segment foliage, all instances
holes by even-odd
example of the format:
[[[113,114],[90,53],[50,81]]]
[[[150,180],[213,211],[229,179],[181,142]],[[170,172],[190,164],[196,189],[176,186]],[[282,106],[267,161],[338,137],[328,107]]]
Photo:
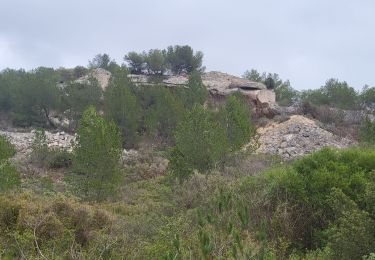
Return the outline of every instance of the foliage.
[[[245,78],[252,81],[264,83],[268,89],[272,89],[275,91],[277,103],[282,106],[290,106],[294,104],[299,98],[299,92],[292,88],[289,80],[284,81],[280,78],[278,74],[274,73],[269,73],[265,72],[261,73],[254,69],[251,70],[247,71],[243,74],[243,78]]]
[[[276,99],[277,103],[282,106],[291,106],[297,102],[299,97],[299,92],[294,89],[289,85],[291,84],[283,84],[281,85],[275,89]]]
[[[249,71],[245,71],[242,77],[252,81],[260,82],[264,83],[267,87],[269,89],[276,89],[282,86],[286,86],[290,87],[290,83],[289,80],[284,81],[280,78],[278,74],[274,73],[270,73],[264,72],[261,75],[257,70],[253,69]]]
[[[174,46],[168,46],[166,53],[166,60],[172,72],[176,74],[189,73],[196,71],[202,71],[205,69],[202,67],[203,53],[198,51],[195,54],[193,50],[190,46],[186,45],[184,46],[176,45]]]
[[[372,259],[374,246],[375,192],[375,152],[366,148],[353,148],[345,150],[325,149],[286,165],[282,164],[276,168],[249,176],[248,172],[237,173],[217,171],[210,175],[196,173],[180,184],[171,181],[168,176],[161,176],[151,179],[128,182],[117,191],[121,199],[111,202],[93,202],[89,205],[61,195],[53,196],[38,196],[27,193],[0,196],[0,251],[3,258],[44,258],[72,258],[95,259],[99,256],[108,259],[124,258],[129,259],[211,259],[215,258],[228,259],[362,259]],[[250,161],[247,168],[256,168],[256,160],[252,159],[254,155],[243,158]],[[246,171],[241,166],[237,171]]]
[[[225,106],[222,107],[219,113],[221,118],[221,122],[222,126],[225,130],[228,143],[232,151],[235,151],[240,149],[254,137],[255,133],[255,127],[252,125],[250,120],[251,116],[248,108],[242,103],[239,100],[236,96],[232,95],[227,100]]]
[[[184,165],[189,165],[189,169],[195,169],[199,171],[206,171],[214,167],[224,156],[228,149],[227,140],[225,136],[225,132],[218,122],[214,120],[212,113],[200,105],[196,105],[186,116],[184,120],[178,125],[175,134],[176,147],[177,151],[173,154],[179,155],[178,160],[184,160]],[[188,176],[181,176],[179,175],[186,172],[184,168],[181,172],[172,164],[172,169],[175,169],[174,173],[183,179],[183,178]],[[176,159],[172,159],[172,162],[178,161]]]
[[[139,102],[136,97],[132,90],[132,84],[128,79],[126,73],[120,72],[121,73],[115,74],[107,88],[104,93],[104,103],[105,113],[107,118],[114,121],[120,129],[122,135],[122,139],[125,147],[134,147],[137,142],[137,132],[141,115],[141,108]]]
[[[345,81],[341,82],[336,79],[330,79],[326,81],[326,84],[319,89],[313,90],[304,91],[301,96],[302,100],[310,102],[316,105],[326,105],[343,109],[353,109],[357,108],[358,100],[358,96],[354,88],[350,87]]]
[[[175,74],[190,73],[194,71],[202,72],[205,69],[202,67],[203,53],[199,51],[195,53],[191,47],[187,45],[183,46],[177,45],[175,46],[169,46],[166,50],[152,49],[147,52],[138,53],[133,51],[128,53],[124,58],[125,62],[129,65],[131,73],[136,74],[143,74],[146,70],[149,74],[153,74],[162,75],[168,69]]]
[[[366,211],[354,210],[343,212],[335,224],[334,224],[326,231],[328,239],[327,240],[327,245],[333,252],[334,259],[359,259],[363,256],[370,253],[375,247],[374,235],[375,231],[375,222]],[[355,239],[353,239],[353,234],[355,234]]]
[[[102,94],[102,90],[98,83],[95,79],[91,78],[88,82],[84,82],[80,83],[76,82],[69,83],[64,89],[65,94],[63,99],[64,101],[64,106],[68,111],[68,115],[71,119],[75,120],[79,120],[85,110],[90,106],[99,107],[100,101]]]
[[[53,123],[49,120],[51,110],[58,109],[59,105],[59,97],[61,94],[57,86],[58,76],[52,68],[47,68],[41,67],[27,73],[23,72],[17,73],[17,78],[14,83],[14,90],[11,94],[12,106],[12,113],[13,123],[19,126],[44,125],[49,124],[53,126]]]
[[[148,70],[149,74],[155,74],[162,75],[165,71],[167,66],[165,60],[165,52],[157,49],[151,49],[145,57],[146,69]]]
[[[359,130],[359,141],[363,143],[374,144],[375,144],[375,122],[370,120],[368,117],[365,117],[362,122],[361,126]]]
[[[2,162],[10,158],[15,155],[16,152],[14,147],[6,138],[6,137],[0,135],[0,162]]]
[[[73,172],[69,180],[75,192],[84,198],[90,200],[101,201],[116,193],[117,189],[121,183],[122,174],[119,168],[119,161],[121,153],[121,139],[118,130],[114,123],[109,123],[97,114],[94,107],[90,107],[84,112],[77,131],[77,144],[74,150],[73,167]]]
[[[165,141],[171,143],[173,138],[173,132],[178,124],[181,120],[185,112],[183,105],[176,98],[168,88],[162,86],[160,87],[154,87],[148,91],[147,98],[147,105],[144,110],[144,115],[145,125],[148,133],[157,137],[161,138]]]
[[[11,189],[20,185],[21,183],[20,175],[16,168],[8,161],[2,161],[4,162],[0,162],[0,193]]]
[[[16,71],[17,70],[6,69],[0,73],[0,111],[7,112],[9,112],[12,108],[13,104],[12,99],[14,97],[14,93],[13,92],[21,82],[21,78],[26,73],[22,70]]]
[[[89,61],[89,66],[88,64],[89,69],[94,69],[101,68],[109,71],[112,72],[118,67],[119,67],[117,63],[113,60],[111,59],[109,55],[104,53],[105,54],[98,54],[92,59],[94,60]]]
[[[3,192],[8,190],[20,184],[20,176],[14,166],[10,164],[9,159],[10,158],[15,155],[15,150],[14,148],[6,138],[2,136],[0,136],[0,192]]]
[[[51,169],[63,168],[67,168],[71,166],[72,158],[72,154],[64,149],[56,148],[52,149],[48,147],[47,141],[47,137],[45,133],[44,129],[37,129],[34,134],[34,138],[33,142],[31,146],[32,150],[30,156],[30,162],[36,166]]]
[[[189,76],[188,85],[187,83],[187,88],[180,91],[179,93],[179,97],[180,99],[184,104],[186,108],[190,109],[194,107],[194,105],[198,104],[203,105],[207,98],[208,94],[207,88],[204,86],[201,77],[200,73],[196,71],[193,71]]]
[[[338,151],[326,148],[318,152],[296,161],[289,167],[276,169],[260,176],[244,182],[241,186],[248,192],[247,199],[254,195],[254,190],[260,191],[267,200],[256,206],[263,212],[259,213],[267,220],[269,229],[268,236],[276,248],[283,248],[279,241],[284,241],[287,246],[283,251],[287,253],[296,250],[302,251],[306,249],[313,250],[327,248],[335,255],[340,256],[341,252],[345,253],[343,247],[347,246],[353,257],[370,253],[373,247],[374,234],[369,228],[373,220],[373,212],[369,211],[367,201],[373,201],[371,190],[374,184],[375,152],[369,150],[351,149]],[[361,238],[353,241],[352,233],[357,231]],[[355,250],[353,248],[358,241],[363,244]]]
[[[89,70],[85,67],[81,66],[78,66],[74,67],[73,71],[73,75],[75,79],[77,79],[86,75],[87,75],[88,71]]]
[[[14,195],[0,196],[0,249],[2,258],[9,259],[19,259],[23,258],[32,259],[80,258],[81,259],[91,259],[96,258],[100,255],[105,259],[118,258],[120,254],[118,246],[118,242],[114,235],[114,229],[112,226],[115,221],[112,217],[110,213],[96,207],[80,204],[75,201],[62,196],[54,198],[49,198],[26,194],[20,196]]]
[[[72,164],[73,157],[72,153],[68,151],[65,149],[50,149],[47,162],[48,162],[48,168],[55,169],[65,168],[69,168]]]
[[[364,86],[359,96],[361,106],[365,108],[374,110],[375,108],[375,87]]]
[[[48,165],[47,160],[48,162],[48,157],[50,152],[49,149],[47,142],[47,138],[44,129],[36,129],[34,133],[34,137],[33,142],[31,146],[32,150],[30,156],[31,162],[41,167],[46,166]]]
[[[129,64],[131,73],[134,74],[141,74],[144,68],[145,58],[145,53],[139,53],[132,51],[134,52],[129,52],[126,56],[125,54],[124,60]]]

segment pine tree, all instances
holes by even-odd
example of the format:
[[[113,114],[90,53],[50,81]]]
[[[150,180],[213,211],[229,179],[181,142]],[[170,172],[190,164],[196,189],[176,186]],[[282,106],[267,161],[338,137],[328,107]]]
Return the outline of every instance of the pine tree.
[[[131,84],[126,76],[119,76],[112,80],[112,81],[106,90],[104,94],[104,104],[107,117],[115,122],[119,128],[121,132],[123,142],[125,147],[133,147],[137,142],[138,137],[137,132],[141,115],[141,108],[139,102],[134,94],[131,89]]]
[[[248,108],[244,104],[240,102],[236,96],[232,95],[228,99],[225,105],[220,110],[221,123],[225,130],[229,145],[232,151],[240,149],[243,145],[247,143],[251,140],[255,133],[255,127],[251,124],[250,117],[250,112]]]
[[[211,112],[203,108],[203,106],[197,105],[188,113],[186,117],[177,128],[175,133],[176,145],[176,149],[172,154],[171,163],[172,161],[171,169],[174,169],[175,174],[184,173],[185,176],[194,169],[201,171],[206,171],[213,168],[223,157],[227,151],[227,141],[224,130],[218,122],[213,117]],[[180,170],[176,166],[182,166],[185,168]],[[186,167],[190,169],[190,171],[186,171]],[[173,158],[173,156],[177,156],[179,158]],[[183,159],[183,163],[179,161]],[[173,162],[178,163],[174,165]]]
[[[121,183],[122,175],[119,166],[119,162],[121,154],[121,139],[116,124],[108,122],[97,113],[94,107],[90,107],[84,112],[77,131],[77,143],[74,151],[73,168],[73,172],[69,180],[76,192],[86,199],[90,200],[101,201],[114,194]]]

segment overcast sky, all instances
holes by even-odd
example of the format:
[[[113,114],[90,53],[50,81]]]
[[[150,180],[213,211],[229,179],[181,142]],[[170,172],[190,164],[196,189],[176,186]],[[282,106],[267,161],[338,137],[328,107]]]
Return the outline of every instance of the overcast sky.
[[[359,90],[365,83],[375,87],[375,0],[369,0],[225,0],[40,0],[0,0],[0,70],[8,67],[29,69],[37,66],[70,67],[85,65],[97,53],[107,53],[121,64],[124,54],[131,50],[139,51],[179,44],[187,44],[204,53],[204,64],[208,70],[217,70],[241,76],[245,70],[254,68],[260,71],[276,72],[284,79],[290,79],[293,87],[299,89],[316,88],[322,85],[330,76],[345,81]]]

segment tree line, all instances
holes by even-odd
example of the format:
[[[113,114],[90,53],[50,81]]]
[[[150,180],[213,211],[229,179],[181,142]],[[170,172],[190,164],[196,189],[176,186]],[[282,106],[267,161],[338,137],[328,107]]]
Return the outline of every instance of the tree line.
[[[367,85],[364,86],[361,91],[357,91],[345,81],[340,81],[334,78],[328,79],[324,85],[317,89],[298,91],[293,88],[289,80],[282,80],[278,74],[265,72],[261,73],[254,69],[253,69],[244,73],[243,77],[253,81],[264,83],[269,89],[274,89],[276,96],[276,100],[280,106],[289,106],[300,103],[309,103],[318,106],[328,106],[343,109],[364,109],[375,110],[375,87],[371,87]]]
[[[124,56],[124,60],[129,69],[130,73],[135,74],[162,75],[168,72],[168,73],[177,75],[182,74],[188,74],[194,71],[198,71],[202,72],[205,68],[202,66],[203,58],[203,54],[200,50],[195,52],[189,45],[176,45],[174,46],[170,46],[165,49],[152,49],[147,51],[137,52],[133,51],[129,52]],[[112,72],[120,66],[107,54],[97,54],[89,63],[89,68],[102,68]]]

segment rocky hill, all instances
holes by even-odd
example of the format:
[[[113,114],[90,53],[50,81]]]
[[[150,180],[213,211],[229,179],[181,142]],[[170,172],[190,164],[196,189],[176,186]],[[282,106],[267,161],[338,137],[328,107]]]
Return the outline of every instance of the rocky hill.
[[[240,93],[245,96],[254,109],[254,113],[259,116],[265,115],[267,116],[271,116],[277,113],[278,108],[274,91],[267,89],[263,83],[256,82],[224,73],[215,71],[202,73],[202,82],[207,88],[210,94],[210,99],[212,103],[220,103],[227,96],[234,93]],[[151,87],[157,84],[162,84],[168,87],[186,87],[188,83],[188,75],[174,75],[164,76],[163,80],[159,83],[152,82],[152,77],[145,75],[134,75],[132,74],[128,76],[134,84],[137,85],[149,86]]]

